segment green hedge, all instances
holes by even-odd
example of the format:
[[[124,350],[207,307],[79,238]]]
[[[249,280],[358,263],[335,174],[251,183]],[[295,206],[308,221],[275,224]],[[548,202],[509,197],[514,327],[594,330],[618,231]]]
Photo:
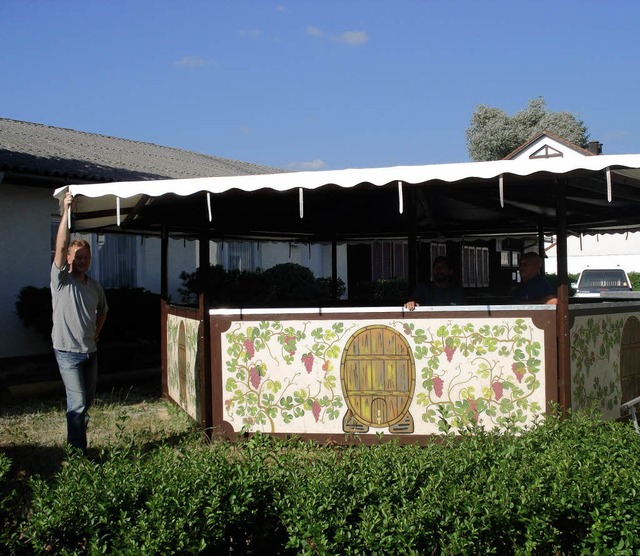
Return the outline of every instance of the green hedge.
[[[200,267],[194,273],[181,272],[180,277],[183,284],[179,291],[183,302],[194,303],[199,293],[207,293],[210,306],[263,306],[317,304],[327,303],[335,298],[339,299],[347,291],[341,278],[337,280],[336,291],[332,292],[332,280],[328,278],[316,278],[310,269],[295,263],[282,263],[265,270],[259,269],[255,271],[225,270],[221,265],[209,266],[207,277]]]
[[[385,554],[637,554],[640,549],[640,476],[636,468],[640,455],[640,437],[629,423],[601,422],[580,415],[565,420],[553,417],[524,434],[496,434],[476,429],[458,438],[448,436],[436,438],[423,447],[386,442],[373,446],[330,447],[257,435],[237,444],[222,441],[209,443],[193,436],[177,445],[163,445],[150,449],[119,449],[103,455],[102,464],[74,457],[53,480],[33,479],[29,508],[14,507],[13,519],[2,525],[0,542],[15,554],[319,554],[328,555]],[[14,504],[10,495],[3,504]]]
[[[630,280],[632,284],[632,288],[635,292],[636,291],[640,290],[640,272],[629,272],[628,274]]]
[[[105,290],[109,311],[108,317],[101,335],[101,342],[138,342],[159,343],[160,337],[160,296],[142,288],[113,288]],[[52,325],[52,308],[51,293],[49,288],[38,288],[31,286],[27,286],[21,289],[16,304],[16,313],[26,327],[31,327],[44,337],[50,340]]]

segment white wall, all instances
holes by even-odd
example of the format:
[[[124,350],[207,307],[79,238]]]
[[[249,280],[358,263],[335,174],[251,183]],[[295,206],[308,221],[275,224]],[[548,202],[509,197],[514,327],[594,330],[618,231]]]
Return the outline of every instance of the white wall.
[[[194,240],[169,239],[168,264],[169,269],[168,286],[169,302],[181,303],[181,297],[178,291],[182,286],[182,282],[179,277],[181,272],[185,271],[190,273],[196,270],[198,243]],[[152,237],[144,237],[141,241],[137,280],[139,287],[143,287],[155,293],[160,293],[161,279],[161,239]]]
[[[0,267],[0,358],[49,353],[51,349],[50,343],[30,329],[25,328],[15,313],[15,305],[19,292],[24,286],[47,287],[50,281],[51,248],[50,243],[51,216],[58,212],[58,204],[52,197],[51,190],[0,184],[0,252],[3,258],[3,263]]]
[[[31,329],[25,327],[15,313],[15,304],[20,290],[25,286],[48,287],[50,282],[51,248],[51,219],[59,214],[57,201],[53,198],[51,190],[38,188],[0,184],[0,251],[3,256],[3,263],[0,267],[0,358],[28,356],[51,353],[51,343]],[[196,268],[197,241],[169,240],[169,287],[170,301],[181,302],[178,289],[182,284],[179,275],[184,270],[191,272]],[[143,238],[138,246],[139,256],[137,271],[137,285],[156,293],[160,293],[160,238]]]
[[[0,266],[0,358],[25,356],[49,353],[52,349],[49,341],[32,330],[25,327],[15,313],[15,304],[20,290],[25,286],[48,287],[50,279],[51,243],[51,221],[53,216],[58,215],[58,203],[53,198],[50,190],[0,184],[0,249],[4,257],[4,264]],[[284,262],[292,262],[309,267],[316,277],[331,277],[331,245],[292,244],[277,242],[261,243],[261,267],[265,269]],[[178,291],[182,284],[179,276],[182,271],[193,272],[197,267],[198,242],[194,240],[171,239],[169,243],[169,300],[180,303],[181,298]],[[137,270],[137,285],[156,293],[160,291],[160,267],[161,243],[159,238],[144,237],[136,247],[139,254]],[[346,245],[338,245],[338,276],[347,284]]]
[[[601,234],[594,236],[572,237],[568,238],[568,272],[572,274],[578,274],[587,267],[596,268],[614,268],[619,267],[628,272],[640,272],[640,232],[625,234]],[[547,273],[557,273],[557,251],[554,246],[546,252],[548,258],[545,263],[545,269]]]

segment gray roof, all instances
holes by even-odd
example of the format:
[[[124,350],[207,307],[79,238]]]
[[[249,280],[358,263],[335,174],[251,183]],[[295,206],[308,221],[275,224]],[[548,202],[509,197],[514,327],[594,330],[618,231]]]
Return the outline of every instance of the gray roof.
[[[57,181],[63,180],[69,183],[122,181],[152,179],[208,177],[276,173],[284,171],[275,168],[197,153],[180,149],[40,124],[0,118],[0,172],[22,175],[26,174],[52,178]]]

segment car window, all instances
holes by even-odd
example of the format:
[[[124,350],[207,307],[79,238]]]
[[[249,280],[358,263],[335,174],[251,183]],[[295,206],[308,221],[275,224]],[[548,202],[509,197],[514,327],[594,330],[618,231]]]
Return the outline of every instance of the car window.
[[[630,288],[624,271],[612,269],[613,270],[587,270],[583,271],[580,281],[578,285],[578,289],[587,288],[610,288],[614,287],[621,288]]]

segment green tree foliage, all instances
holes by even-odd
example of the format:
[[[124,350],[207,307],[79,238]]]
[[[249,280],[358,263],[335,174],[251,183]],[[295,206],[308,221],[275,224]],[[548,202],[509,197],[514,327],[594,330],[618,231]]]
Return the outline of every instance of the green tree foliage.
[[[508,115],[504,110],[481,104],[477,106],[472,116],[470,124],[466,131],[466,139],[469,155],[475,161],[499,160],[505,157],[512,151],[538,133],[544,131],[548,131],[582,147],[586,147],[589,139],[588,129],[580,118],[568,112],[550,112],[547,108],[545,98],[539,97],[529,101],[527,108],[523,109],[512,116]]]

